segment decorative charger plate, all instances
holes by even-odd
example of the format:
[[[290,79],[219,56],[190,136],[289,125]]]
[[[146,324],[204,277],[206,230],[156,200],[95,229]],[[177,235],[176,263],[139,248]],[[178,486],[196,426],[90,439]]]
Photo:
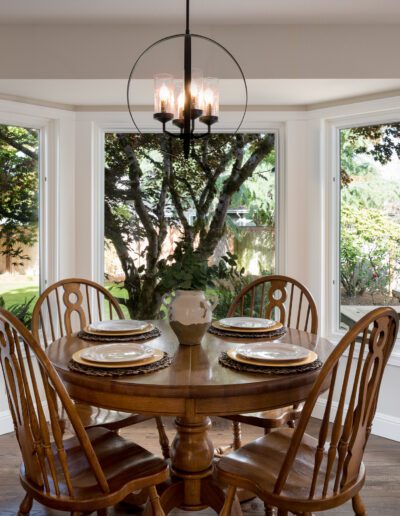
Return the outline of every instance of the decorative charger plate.
[[[116,342],[117,343],[111,343],[93,346],[86,348],[82,351],[80,356],[87,361],[103,363],[117,363],[138,361],[152,357],[154,353],[152,348],[143,344],[120,343]]]
[[[212,324],[215,328],[228,332],[232,332],[257,333],[265,333],[274,331],[279,329],[283,327],[282,323],[278,322],[274,322],[272,326],[260,328],[237,328],[225,326],[219,321],[213,321]]]
[[[142,360],[136,360],[128,362],[117,362],[111,363],[97,362],[93,362],[85,359],[80,356],[88,348],[84,348],[76,352],[72,356],[72,360],[80,364],[96,368],[109,368],[113,369],[118,368],[129,368],[138,367],[151,364],[159,361],[165,356],[164,352],[158,349],[152,349],[153,355],[149,357]]]
[[[119,336],[138,334],[148,332],[154,328],[153,325],[145,321],[125,320],[116,320],[114,321],[101,321],[92,323],[85,328],[84,331],[90,334],[99,335],[112,335]]]
[[[289,362],[280,362],[274,361],[268,362],[264,360],[261,361],[243,358],[238,354],[236,349],[232,349],[227,351],[228,357],[235,361],[243,364],[270,367],[279,367],[283,368],[296,367],[313,363],[319,358],[316,353],[312,351],[309,351],[309,356],[301,361]]]
[[[261,318],[253,317],[232,317],[228,318],[224,318],[219,320],[219,324],[225,327],[234,329],[257,330],[264,330],[269,329],[275,326],[276,322],[270,319]]]
[[[265,342],[258,342],[260,343],[248,344],[244,344],[237,347],[236,350],[237,354],[242,358],[250,360],[273,362],[292,362],[292,363],[301,361],[305,359],[309,356],[310,350],[300,346],[287,343]]]

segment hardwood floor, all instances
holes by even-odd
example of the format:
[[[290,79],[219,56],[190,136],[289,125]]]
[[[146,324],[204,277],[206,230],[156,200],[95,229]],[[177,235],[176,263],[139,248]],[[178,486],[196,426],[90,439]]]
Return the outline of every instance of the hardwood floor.
[[[373,436],[370,437],[365,456],[365,462],[367,470],[367,479],[362,494],[369,516],[400,516],[400,443]],[[23,493],[18,480],[18,472],[20,460],[19,451],[13,434],[8,434],[0,437],[0,516],[7,516],[16,515]],[[137,442],[154,453],[161,454],[158,445],[158,436],[154,421],[147,421],[129,429],[122,430],[122,434]],[[231,438],[230,425],[227,421],[216,419],[213,423],[212,438],[215,446],[228,443]],[[264,516],[263,504],[256,499],[242,505],[244,516]],[[31,512],[31,516],[61,516],[67,514],[56,511],[47,510],[35,502]],[[109,516],[135,515],[140,516],[143,511],[122,506],[109,511]],[[348,516],[353,515],[351,504],[342,507],[342,508],[317,514],[333,516]],[[260,435],[260,430],[243,425],[243,432],[244,440],[250,440]],[[173,420],[166,418],[167,433],[172,441],[174,433]],[[211,509],[191,514],[209,516],[216,514]],[[173,516],[182,516],[190,513],[175,510]]]

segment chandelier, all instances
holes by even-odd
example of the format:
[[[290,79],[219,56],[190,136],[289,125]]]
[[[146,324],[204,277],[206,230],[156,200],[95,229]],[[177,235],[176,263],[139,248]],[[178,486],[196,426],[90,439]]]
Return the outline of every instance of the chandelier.
[[[175,78],[171,73],[158,73],[154,75],[154,109],[153,118],[161,124],[162,132],[172,138],[180,138],[183,143],[183,151],[185,159],[189,158],[192,142],[197,139],[208,137],[211,133],[212,126],[218,123],[220,106],[220,91],[218,78],[205,76],[200,69],[192,67],[192,39],[195,38],[212,43],[220,49],[231,59],[238,70],[243,83],[245,98],[243,110],[238,124],[228,132],[235,134],[239,130],[246,114],[248,98],[247,83],[243,72],[237,60],[225,47],[216,41],[206,36],[190,33],[190,0],[186,0],[186,28],[185,33],[168,36],[153,43],[140,54],[133,66],[130,73],[127,88],[127,103],[130,116],[135,127],[139,133],[143,132],[139,127],[135,119],[132,99],[134,90],[134,73],[139,63],[148,52],[155,47],[170,40],[182,38],[184,50],[183,61],[183,79]]]

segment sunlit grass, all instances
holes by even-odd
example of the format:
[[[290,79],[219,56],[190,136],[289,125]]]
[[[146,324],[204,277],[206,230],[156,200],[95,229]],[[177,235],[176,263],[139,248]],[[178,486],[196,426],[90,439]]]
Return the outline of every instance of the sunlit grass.
[[[35,280],[19,281],[12,281],[8,278],[3,281],[0,275],[0,295],[4,300],[6,309],[13,305],[26,303],[34,297],[35,298],[31,305],[30,313],[32,311],[35,303],[39,295],[39,285]]]

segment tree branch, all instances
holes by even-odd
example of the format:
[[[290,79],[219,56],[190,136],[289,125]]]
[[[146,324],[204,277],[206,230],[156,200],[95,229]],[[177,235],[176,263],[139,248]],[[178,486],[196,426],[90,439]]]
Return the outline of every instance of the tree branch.
[[[25,146],[15,141],[4,133],[3,131],[0,131],[0,139],[7,144],[15,148],[16,150],[21,152],[33,159],[37,160],[39,158],[38,157],[37,153],[36,153]]]
[[[119,134],[118,137],[128,158],[129,164],[129,175],[131,190],[132,188],[134,206],[137,213],[149,238],[154,238],[157,234],[147,208],[143,201],[143,196],[140,184],[141,169],[132,147],[126,135]]]
[[[157,232],[154,226],[154,223],[146,206],[143,201],[143,196],[140,185],[140,177],[142,173],[140,166],[129,140],[129,136],[122,134],[118,134],[118,137],[128,158],[129,168],[129,173],[130,185],[132,190],[134,207],[145,230],[148,242],[148,246],[146,256],[146,272],[144,282],[148,277],[148,281],[154,281],[154,276],[159,255],[159,240]]]
[[[171,198],[180,221],[184,230],[184,239],[188,242],[193,242],[193,228],[189,223],[185,215],[184,210],[179,194],[176,189],[174,173],[171,173],[169,186],[170,188]]]
[[[242,165],[244,150],[244,145],[239,145],[236,149],[235,161],[230,175],[226,180],[220,194],[218,204],[214,213],[208,232],[201,238],[198,249],[199,253],[203,256],[208,256],[212,253],[223,234],[225,223],[225,219],[231,200],[232,196],[252,174],[256,168],[265,157],[274,147],[274,136],[268,133],[254,149],[251,155],[246,162]]]

